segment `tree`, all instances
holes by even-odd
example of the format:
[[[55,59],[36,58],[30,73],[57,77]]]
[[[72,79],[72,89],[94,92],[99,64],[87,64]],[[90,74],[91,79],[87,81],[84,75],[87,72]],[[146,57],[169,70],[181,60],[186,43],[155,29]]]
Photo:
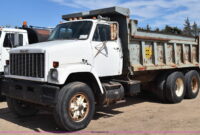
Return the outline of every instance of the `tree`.
[[[161,29],[157,28],[156,27],[155,32],[160,32],[160,30]]]
[[[146,27],[147,32],[148,31],[151,31],[151,26],[150,28],[149,23]]]
[[[162,32],[167,33],[173,33],[173,31],[172,27],[168,26],[167,24],[164,29],[163,28]]]
[[[173,28],[174,34],[182,34],[182,30],[177,27],[175,27]]]
[[[184,28],[183,32],[184,32],[185,35],[192,36],[192,31],[190,21],[188,17],[185,21]]]
[[[182,34],[182,30],[177,27],[172,27],[168,25],[166,25],[164,29],[162,31],[163,33],[174,34]]]
[[[198,34],[198,26],[196,22],[194,22],[194,24],[192,26],[192,32],[193,36],[198,36],[199,32]]]

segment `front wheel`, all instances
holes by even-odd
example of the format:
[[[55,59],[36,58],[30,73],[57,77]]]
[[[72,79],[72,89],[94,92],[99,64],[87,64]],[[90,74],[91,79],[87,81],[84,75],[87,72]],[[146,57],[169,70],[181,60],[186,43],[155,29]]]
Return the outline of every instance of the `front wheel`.
[[[87,126],[93,117],[95,110],[95,102],[93,93],[91,89],[87,84],[80,82],[73,82],[69,84],[62,88],[58,96],[58,101],[56,107],[55,116],[58,116],[56,117],[55,118],[57,123],[60,127],[66,129],[64,130],[72,131],[79,130],[84,128],[87,127]]]

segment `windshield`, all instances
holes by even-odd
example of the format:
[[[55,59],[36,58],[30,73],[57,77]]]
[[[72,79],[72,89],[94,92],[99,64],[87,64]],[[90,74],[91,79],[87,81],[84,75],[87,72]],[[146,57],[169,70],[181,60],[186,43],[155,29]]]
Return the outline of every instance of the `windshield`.
[[[76,40],[74,39],[84,40],[88,38],[92,27],[92,22],[90,21],[79,21],[75,22],[70,22],[58,25],[54,30],[51,35],[49,39],[50,40]]]

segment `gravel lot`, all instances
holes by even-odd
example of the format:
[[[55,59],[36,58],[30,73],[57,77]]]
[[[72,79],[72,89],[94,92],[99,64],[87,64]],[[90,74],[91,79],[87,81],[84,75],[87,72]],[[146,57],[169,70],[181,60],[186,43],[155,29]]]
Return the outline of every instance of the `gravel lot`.
[[[80,132],[87,134],[100,134],[105,133],[108,131],[112,134],[122,134],[127,133],[144,134],[144,135],[161,133],[164,134],[172,133],[175,134],[186,132],[192,134],[197,134],[200,129],[200,96],[193,100],[185,100],[178,104],[163,104],[158,101],[154,96],[141,96],[129,98],[127,100],[111,106],[107,108],[98,108],[94,118],[88,127]],[[44,134],[58,134],[51,131],[59,132],[59,130],[55,123],[53,118],[51,114],[47,112],[40,112],[37,116],[25,118],[19,118],[12,114],[8,109],[6,103],[0,103],[0,134],[35,134],[39,133]],[[163,131],[168,131],[165,133]]]

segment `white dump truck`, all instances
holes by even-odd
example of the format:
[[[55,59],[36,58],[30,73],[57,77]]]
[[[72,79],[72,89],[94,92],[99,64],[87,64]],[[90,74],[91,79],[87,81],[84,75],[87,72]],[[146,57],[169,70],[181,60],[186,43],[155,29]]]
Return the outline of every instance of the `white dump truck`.
[[[0,27],[0,81],[4,74],[4,67],[6,64],[6,60],[9,60],[9,52],[11,48],[14,48],[27,45],[30,44],[46,41],[47,40],[49,35],[50,35],[50,31],[51,29],[44,28],[40,28],[32,27],[33,26],[28,27],[26,22],[24,22],[23,26],[20,28],[10,28]],[[2,101],[5,99],[1,94],[1,87],[0,89],[0,101]]]
[[[62,128],[70,131],[83,129],[89,124],[93,117],[96,105],[109,105],[118,101],[124,99],[128,96],[132,96],[139,93],[142,88],[150,90],[158,96],[163,102],[174,103],[179,103],[185,98],[193,99],[198,95],[199,89],[199,64],[200,60],[199,53],[199,38],[148,32],[137,31],[137,21],[129,19],[130,13],[128,8],[114,7],[91,11],[64,15],[63,18],[66,22],[58,25],[53,31],[48,42],[38,43],[33,45],[16,48],[10,51],[10,60],[5,67],[5,77],[2,92],[7,98],[7,103],[10,110],[17,115],[22,116],[26,116],[35,115],[42,106],[51,109],[54,113],[55,119],[58,125]]]

